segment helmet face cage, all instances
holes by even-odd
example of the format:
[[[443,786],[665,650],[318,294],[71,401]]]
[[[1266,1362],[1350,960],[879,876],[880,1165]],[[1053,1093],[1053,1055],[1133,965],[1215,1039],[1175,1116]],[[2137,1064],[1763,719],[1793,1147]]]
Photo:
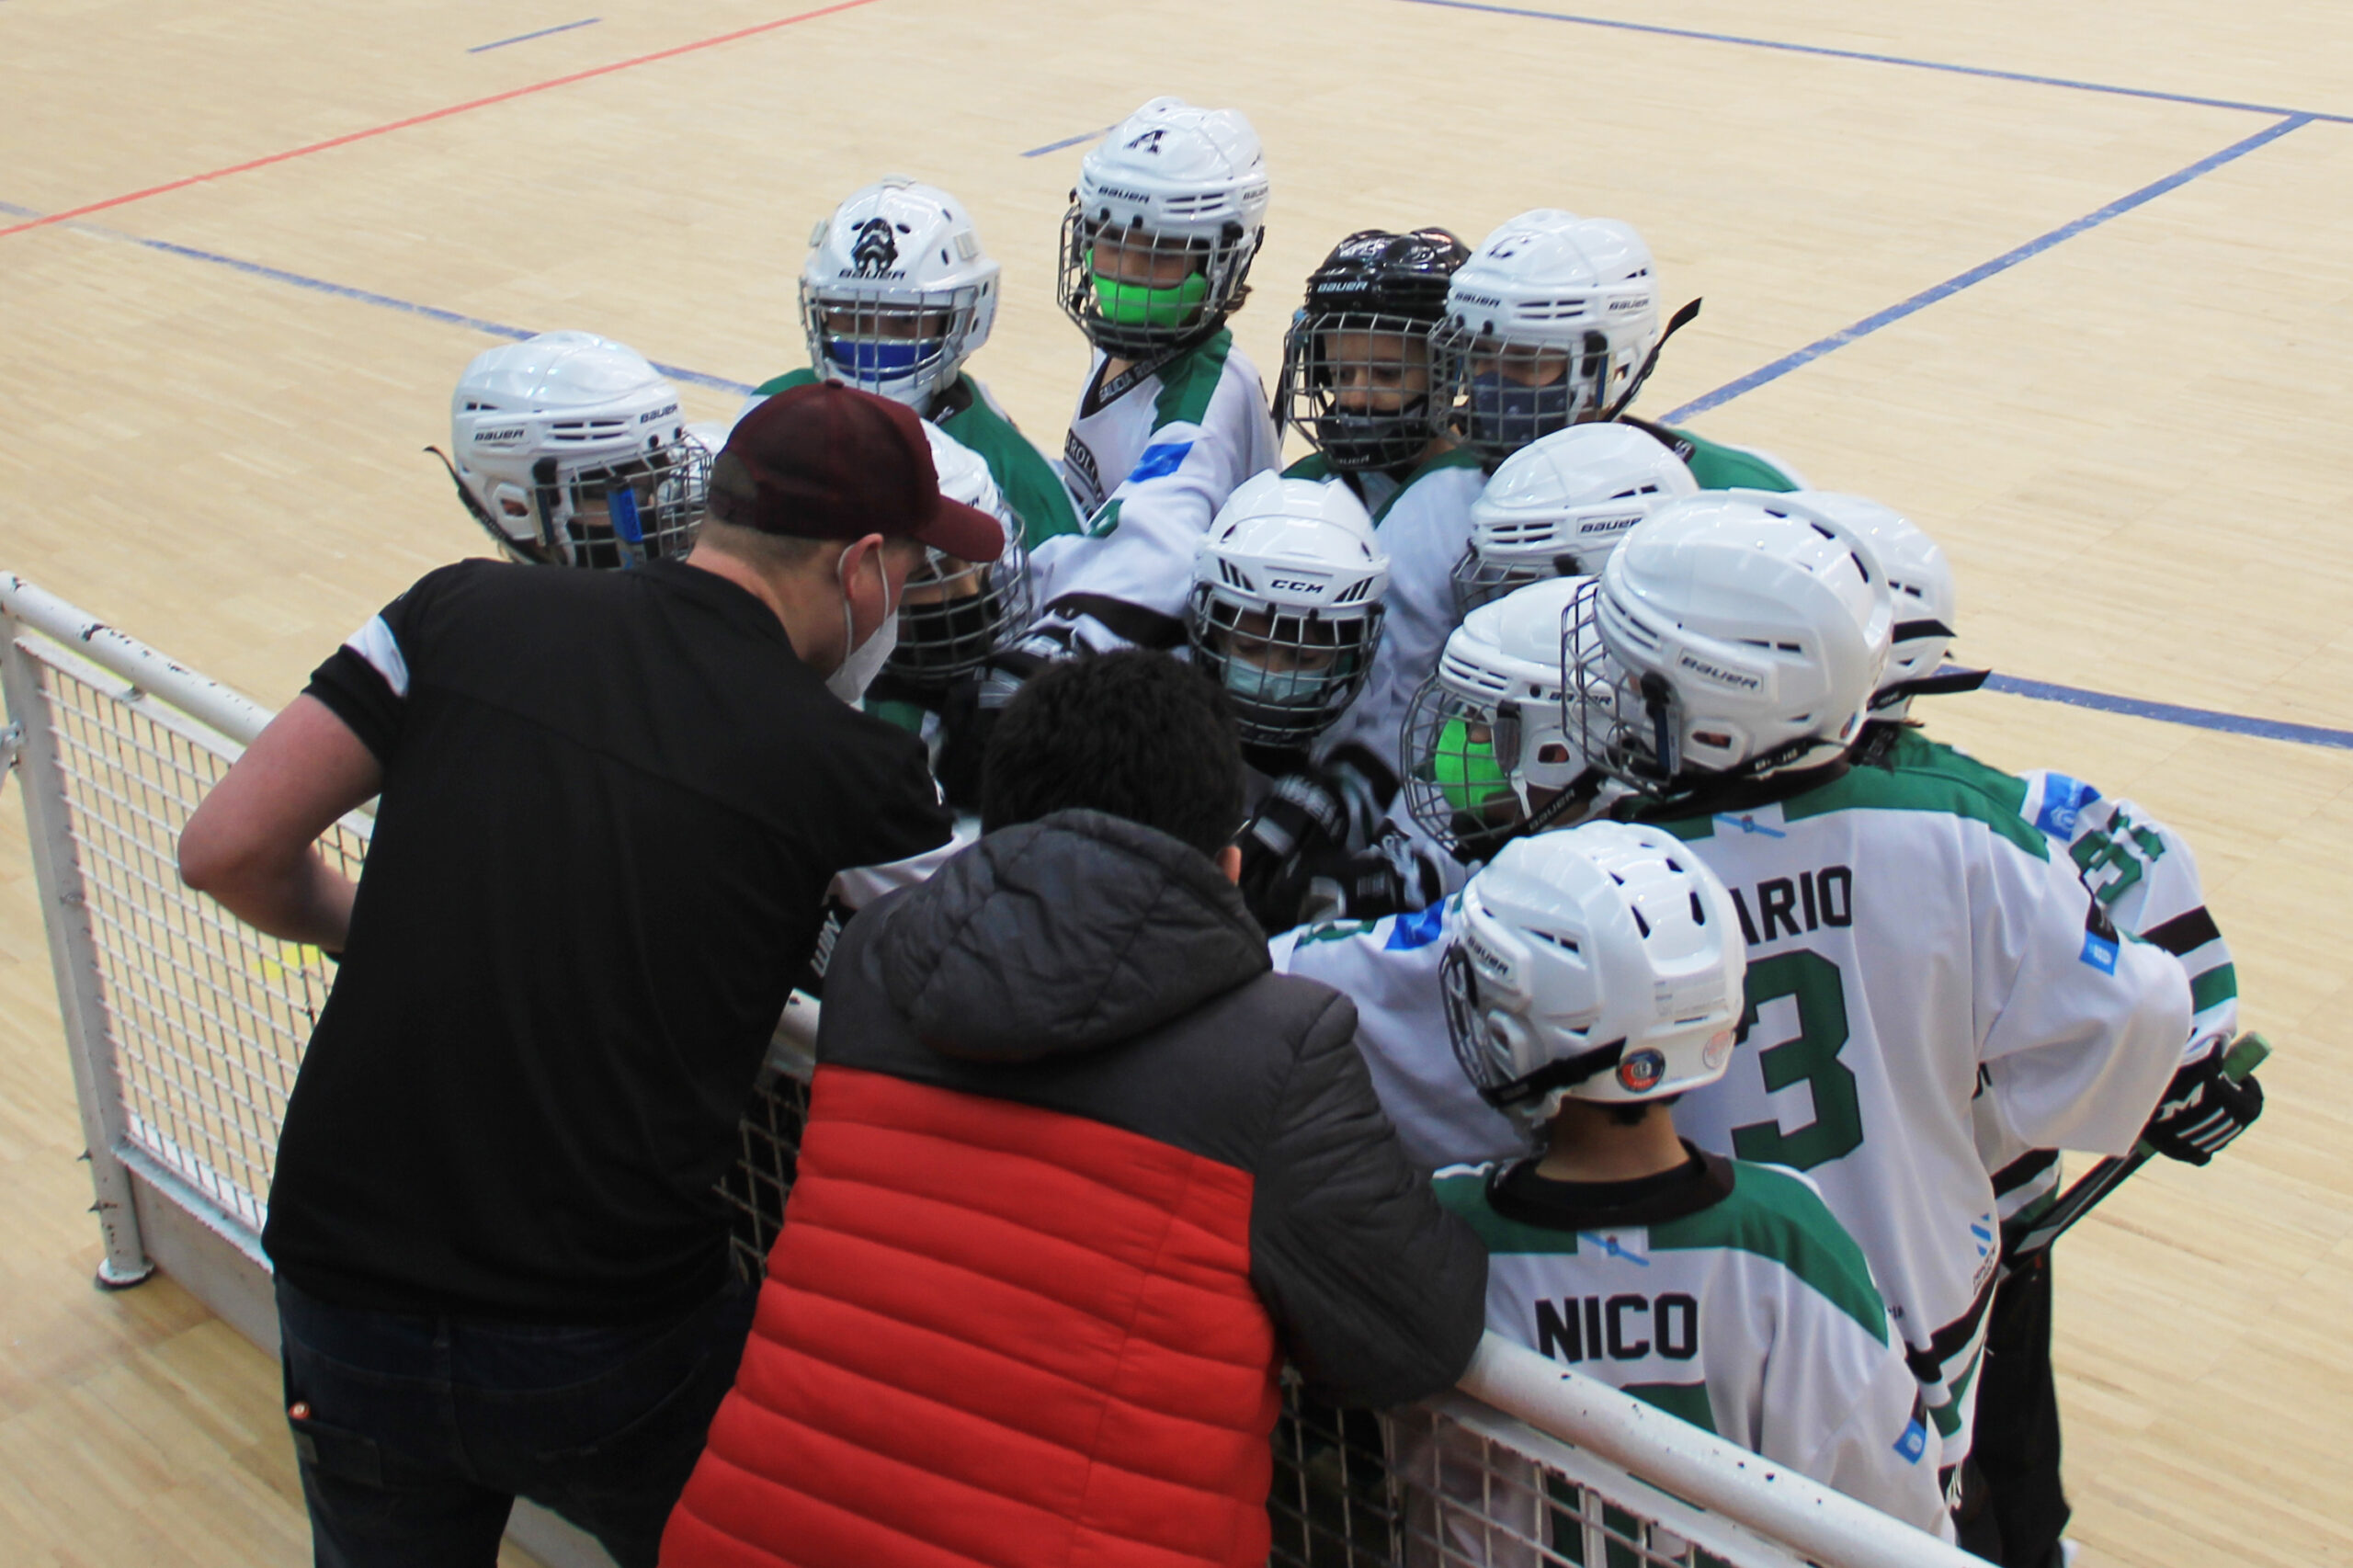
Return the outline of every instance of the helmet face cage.
[[[494,486],[494,500],[506,515],[494,518],[469,492],[470,511],[486,526],[508,558],[523,563],[621,569],[650,560],[681,557],[691,548],[705,514],[710,457],[699,442],[688,439],[631,457],[567,470],[552,456],[536,461],[527,514],[515,512],[507,502],[517,487],[503,483]]]
[[[1195,663],[1225,689],[1244,744],[1288,748],[1301,747],[1330,727],[1358,695],[1369,675],[1384,613],[1377,602],[1350,612],[1299,614],[1237,598],[1211,582],[1195,586],[1188,605],[1188,632]]]
[[[1589,574],[1575,553],[1564,551],[1546,561],[1483,556],[1474,548],[1468,548],[1452,569],[1451,579],[1459,616],[1531,584],[1552,578]]]
[[[1579,347],[1489,335],[1454,318],[1439,324],[1431,332],[1437,394],[1432,403],[1432,433],[1451,436],[1493,465],[1541,437],[1599,416],[1611,360],[1608,340],[1600,331],[1586,332]]]
[[[1588,613],[1563,618],[1563,665],[1570,678],[1563,690],[1563,726],[1601,773],[1640,794],[1655,799],[1672,792],[1682,766],[1679,743],[1683,715],[1670,682],[1654,671],[1636,676],[1608,652],[1601,636],[1597,615]]]
[[[1438,371],[1430,342],[1433,323],[1396,313],[1301,311],[1287,332],[1276,411],[1280,424],[1300,429],[1336,472],[1392,469],[1415,461],[1432,440],[1432,408]]]
[[[1111,355],[1139,358],[1199,339],[1215,329],[1246,295],[1246,275],[1264,233],[1229,221],[1213,239],[1158,233],[1140,225],[1114,228],[1106,210],[1090,217],[1075,191],[1063,227],[1057,296],[1063,309],[1097,347]]]
[[[1482,1003],[1478,964],[1473,955],[1475,939],[1465,934],[1449,944],[1441,958],[1441,988],[1450,1042],[1458,1063],[1483,1099],[1500,1109],[1503,1098],[1518,1075],[1511,1044],[1493,1025]]]
[[[1512,699],[1483,700],[1464,695],[1432,676],[1415,692],[1404,722],[1401,772],[1409,814],[1430,836],[1465,863],[1483,860],[1525,828],[1531,815],[1519,763],[1524,738],[1521,707]]]
[[[898,639],[883,667],[917,687],[938,687],[983,666],[993,654],[1026,631],[1031,618],[1031,584],[1026,551],[1016,531],[996,561],[983,563],[968,562],[932,549],[908,578],[900,600]]]
[[[886,295],[811,285],[805,278],[800,286],[800,305],[813,369],[819,377],[901,402],[924,414],[956,380],[974,344],[985,298],[994,282],[943,290],[914,291]]]

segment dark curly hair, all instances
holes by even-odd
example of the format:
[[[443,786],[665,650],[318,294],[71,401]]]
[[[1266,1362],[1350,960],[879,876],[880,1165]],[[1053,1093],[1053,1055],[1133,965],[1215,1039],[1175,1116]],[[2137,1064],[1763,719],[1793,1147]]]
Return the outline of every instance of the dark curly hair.
[[[1058,663],[1028,680],[1007,705],[990,740],[983,772],[982,819],[984,832],[1035,820],[1066,808],[1094,809],[1160,830],[1212,858],[1230,843],[1243,817],[1243,763],[1235,726],[1222,692],[1190,666],[1162,653],[1127,650]]]

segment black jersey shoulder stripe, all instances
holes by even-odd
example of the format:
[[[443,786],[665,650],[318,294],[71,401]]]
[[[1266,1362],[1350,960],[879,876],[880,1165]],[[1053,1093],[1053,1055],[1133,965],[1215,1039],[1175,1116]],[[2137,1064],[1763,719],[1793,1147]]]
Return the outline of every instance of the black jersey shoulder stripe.
[[[2052,1150],[2039,1150],[2030,1152],[1994,1173],[1992,1179],[1995,1197],[2003,1197],[2028,1185],[2051,1169],[2060,1159],[2059,1153]]]
[[[2143,933],[2143,939],[2177,957],[2184,956],[2198,948],[2220,938],[2221,933],[2207,909],[2200,905],[2150,928]]]
[[[1906,1346],[1906,1361],[1916,1379],[1925,1385],[1942,1382],[1946,1364],[1969,1345],[1988,1310],[2000,1270],[1991,1270],[1965,1313],[1934,1333],[1927,1347]]]

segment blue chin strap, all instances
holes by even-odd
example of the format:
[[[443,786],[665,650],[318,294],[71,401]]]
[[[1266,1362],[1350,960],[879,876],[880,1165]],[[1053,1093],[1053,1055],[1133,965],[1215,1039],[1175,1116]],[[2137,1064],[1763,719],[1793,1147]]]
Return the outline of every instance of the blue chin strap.
[[[906,340],[829,336],[824,342],[827,359],[845,377],[857,381],[892,381],[915,374],[937,361],[944,351],[945,339]]]

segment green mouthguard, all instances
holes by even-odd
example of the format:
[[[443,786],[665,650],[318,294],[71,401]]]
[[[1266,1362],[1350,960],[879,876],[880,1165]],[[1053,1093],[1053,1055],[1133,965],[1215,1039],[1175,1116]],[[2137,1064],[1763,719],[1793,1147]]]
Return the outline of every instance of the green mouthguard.
[[[1508,779],[1488,742],[1473,742],[1468,737],[1468,722],[1458,717],[1443,722],[1431,763],[1433,777],[1449,805],[1458,812],[1471,812],[1509,790]]]
[[[1090,252],[1089,265],[1097,308],[1104,320],[1121,325],[1173,328],[1186,325],[1197,319],[1210,288],[1205,275],[1196,271],[1174,288],[1158,288],[1117,280],[1093,269],[1093,257]]]

